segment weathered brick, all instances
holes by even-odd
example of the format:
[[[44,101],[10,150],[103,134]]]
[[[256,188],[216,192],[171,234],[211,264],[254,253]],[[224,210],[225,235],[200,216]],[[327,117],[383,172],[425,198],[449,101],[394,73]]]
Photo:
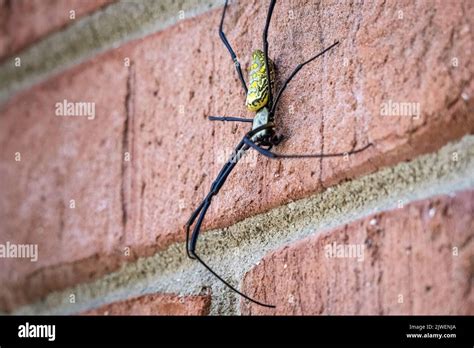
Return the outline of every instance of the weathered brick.
[[[12,1],[0,0],[0,18],[5,19],[1,21],[0,42],[0,61],[3,56],[15,53],[40,39],[48,34],[62,29],[74,21],[85,15],[95,11],[101,7],[113,2],[114,0],[18,0]],[[75,11],[75,19],[70,19],[70,10]]]
[[[184,296],[182,297],[176,295],[160,294],[152,294],[113,303],[82,313],[86,315],[208,315],[210,306],[211,299],[209,295]]]
[[[242,303],[242,313],[247,314],[396,314],[451,314],[472,315],[474,311],[474,292],[472,286],[474,258],[474,191],[468,191],[452,196],[442,196],[410,204],[400,209],[377,214],[330,231],[322,233],[281,249],[268,255],[244,277],[243,290],[254,298],[277,305],[276,309],[269,309],[252,304]],[[363,247],[361,254],[345,254],[343,258],[331,257],[326,248],[349,245]]]

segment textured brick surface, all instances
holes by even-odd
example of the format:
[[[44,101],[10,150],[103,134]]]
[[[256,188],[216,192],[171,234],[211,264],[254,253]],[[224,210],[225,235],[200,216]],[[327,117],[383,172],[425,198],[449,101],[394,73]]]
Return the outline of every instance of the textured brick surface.
[[[474,191],[458,193],[454,197],[443,196],[411,204],[400,209],[375,215],[307,239],[270,254],[245,276],[243,289],[249,294],[260,300],[277,305],[276,311],[254,305],[242,304],[243,314],[281,314],[285,315],[302,314],[455,314],[474,315],[474,293],[472,285],[474,270]],[[339,245],[363,245],[363,254],[345,254],[363,257],[328,258],[326,247],[335,243]]]
[[[2,19],[0,26],[0,61],[3,56],[15,53],[48,34],[61,29],[82,16],[92,12],[114,1],[115,0],[16,0],[12,1],[6,0],[0,0],[0,19]],[[70,19],[70,11],[75,10],[75,19]]]
[[[0,300],[3,308],[34,299],[52,290],[68,286],[116,268],[123,258],[120,249],[131,245],[132,259],[184,239],[182,227],[209,187],[230,151],[248,129],[248,125],[213,123],[206,120],[207,115],[252,116],[245,111],[244,100],[230,57],[217,36],[220,9],[178,24],[169,29],[101,56],[14,98],[1,111],[1,220],[1,241],[40,243],[39,263],[22,260],[1,260],[1,278],[6,282]],[[338,39],[342,43],[321,59],[305,67],[284,95],[277,117],[278,128],[289,138],[275,151],[291,153],[342,151],[374,142],[374,147],[349,159],[274,161],[259,156],[250,158],[239,164],[210,209],[203,228],[221,227],[287,202],[318,192],[325,186],[412,158],[421,153],[436,150],[446,143],[474,130],[474,89],[472,57],[473,39],[471,30],[474,7],[471,1],[401,3],[388,1],[360,4],[307,1],[297,3],[281,2],[276,6],[269,39],[271,55],[277,65],[278,83],[282,81],[296,64]],[[232,3],[225,24],[226,31],[245,68],[249,65],[250,51],[260,46],[267,1]],[[52,113],[53,104],[64,99],[97,102],[97,120],[59,119]],[[380,103],[387,100],[421,103],[420,119],[404,116],[380,117]],[[122,159],[124,149],[130,150],[132,162],[124,165]],[[73,211],[66,206],[71,198],[76,200],[77,208]],[[22,152],[22,163],[14,162],[14,154]],[[122,60],[130,57],[131,67],[124,67]],[[452,58],[457,58],[458,66],[452,67]]]
[[[82,314],[91,315],[207,315],[209,312],[211,297],[202,295],[196,296],[189,296],[181,297],[174,295],[168,295],[156,294],[154,295],[146,295],[139,297],[106,305],[102,307],[85,312]]]

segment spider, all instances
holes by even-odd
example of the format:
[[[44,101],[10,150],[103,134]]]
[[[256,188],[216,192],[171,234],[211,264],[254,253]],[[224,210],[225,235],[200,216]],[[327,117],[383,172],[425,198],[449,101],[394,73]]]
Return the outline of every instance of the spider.
[[[234,117],[209,116],[210,121],[221,121],[244,122],[252,123],[252,129],[246,133],[235,149],[232,155],[225,164],[212,184],[209,192],[205,197],[186,223],[186,252],[189,258],[197,260],[210,272],[228,287],[244,298],[256,304],[266,307],[275,308],[275,306],[263,303],[246,295],[227,282],[199,257],[196,252],[196,247],[203,220],[214,196],[219,192],[231,172],[241,157],[251,148],[257,151],[262,155],[272,159],[287,158],[315,158],[338,157],[357,153],[365,150],[372,145],[371,143],[359,149],[348,152],[324,154],[279,154],[270,151],[272,147],[278,145],[284,138],[275,132],[274,118],[276,109],[281,96],[289,83],[303,67],[336,46],[339,42],[337,41],[314,56],[298,65],[284,82],[273,101],[272,91],[274,78],[274,64],[268,56],[268,30],[276,0],[271,0],[269,6],[263,34],[263,50],[255,50],[252,55],[249,78],[249,88],[246,84],[240,64],[234,52],[223,31],[223,26],[228,0],[226,0],[224,6],[219,27],[219,35],[223,43],[229,52],[246,96],[245,104],[248,109],[257,113],[253,119]],[[190,236],[190,229],[194,225],[191,237]]]

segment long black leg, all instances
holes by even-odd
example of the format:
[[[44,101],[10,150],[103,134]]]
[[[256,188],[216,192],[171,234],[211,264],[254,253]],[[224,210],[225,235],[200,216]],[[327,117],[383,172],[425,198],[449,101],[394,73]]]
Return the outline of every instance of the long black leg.
[[[212,195],[210,195],[202,202],[204,203],[200,212],[199,217],[194,227],[189,246],[189,251],[193,256],[195,253],[195,251],[199,234],[200,232],[201,226],[208,209],[212,201]]]
[[[224,166],[221,170],[211,187],[211,190],[198,207],[192,214],[186,224],[186,251],[189,258],[194,259],[194,257],[190,254],[189,249],[189,242],[190,228],[193,224],[196,219],[203,209],[207,202],[211,200],[213,195],[218,194],[214,188],[218,185],[222,186],[221,179],[225,175],[224,181],[228,174],[228,168],[233,164],[234,158],[231,158]],[[235,151],[236,155],[244,145],[243,141],[240,142]],[[200,229],[195,228],[194,231],[198,231],[195,237],[196,238],[198,237]]]
[[[220,276],[209,267],[199,256],[194,253],[195,258],[205,267],[217,278],[228,287],[241,296],[252,302],[261,306],[272,308],[276,307],[273,305],[266,304],[258,301],[244,294],[235,288],[230,284],[227,282]]]
[[[190,254],[189,249],[189,243],[190,227],[196,218],[203,208],[204,205],[206,201],[204,199],[200,204],[198,208],[194,211],[187,223],[186,226],[186,249],[187,255],[189,258],[194,259],[194,257]]]
[[[189,229],[199,214],[199,217],[194,227],[190,242],[187,246],[189,252],[194,253],[196,246],[198,237],[200,232],[200,228],[206,213],[211,203],[213,196],[217,195],[217,194],[227,178],[230,173],[235,166],[238,160],[234,155],[224,166],[221,170],[219,174],[216,179],[211,186],[211,190],[195,212],[191,217],[187,224],[187,232],[189,232]],[[244,144],[245,143],[241,142],[236,152],[243,148]],[[247,145],[244,150],[248,149]]]
[[[244,142],[264,156],[274,159],[282,158],[286,159],[293,158],[324,158],[337,157],[341,157],[358,153],[364,151],[374,144],[370,143],[359,149],[353,150],[347,152],[335,153],[328,153],[306,154],[281,154],[275,153],[263,148],[256,144],[249,138],[245,138]]]
[[[189,249],[190,251],[189,242],[190,228],[193,224],[196,219],[203,209],[207,202],[212,198],[213,192],[213,188],[216,183],[220,182],[222,175],[226,172],[228,168],[231,164],[231,161],[228,161],[221,170],[211,187],[211,190],[198,207],[192,214],[186,224],[186,251],[189,258],[194,259],[194,257],[190,254]],[[196,239],[199,234],[199,229],[194,228],[194,232],[196,229],[198,232],[195,237]],[[242,141],[239,145],[239,148],[243,146]]]
[[[209,116],[208,119],[212,121],[228,121],[241,122],[245,122],[252,123],[254,119],[235,117],[230,117],[222,116],[224,117],[218,116]]]
[[[221,277],[196,254],[196,247],[201,226],[208,209],[211,203],[213,196],[217,194],[229,175],[244,152],[250,148],[242,140],[236,148],[235,153],[229,161],[224,165],[216,179],[211,186],[211,190],[190,218],[186,225],[187,232],[186,247],[186,251],[189,257],[193,259],[196,259],[217,278],[228,287],[241,296],[252,302],[265,307],[276,308],[272,305],[265,304],[249,297],[238,290]],[[193,224],[197,217],[198,218],[194,227],[191,239],[189,237],[190,228]]]
[[[248,90],[243,76],[243,75],[240,64],[236,56],[236,55],[227,39],[223,31],[223,25],[226,11],[228,2],[228,0],[226,0],[225,3],[220,23],[219,30],[219,36],[229,52],[233,61],[240,80],[244,90],[246,94]]]
[[[269,87],[268,96],[268,107],[271,108],[272,106],[272,98],[271,81],[269,65],[268,50],[268,33],[269,27],[271,20],[274,7],[276,3],[276,0],[271,0],[267,14],[267,17],[265,26],[263,34],[263,49],[265,62],[265,66],[267,75],[267,79]]]
[[[331,49],[338,44],[339,44],[339,42],[335,42],[335,43],[325,49],[316,55],[309,59],[303,63],[297,66],[286,80],[280,89],[275,100],[275,102],[271,107],[271,109],[270,114],[273,115],[275,111],[280,98],[283,92],[286,88],[289,83],[302,68],[307,64],[311,62],[325,53]]]

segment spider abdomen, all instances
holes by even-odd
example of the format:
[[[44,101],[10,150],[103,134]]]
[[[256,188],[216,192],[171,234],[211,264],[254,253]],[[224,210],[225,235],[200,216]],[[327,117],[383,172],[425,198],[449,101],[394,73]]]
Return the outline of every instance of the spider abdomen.
[[[246,106],[251,111],[258,111],[268,103],[269,90],[270,86],[267,77],[267,73],[265,65],[265,58],[263,51],[259,50],[255,50],[252,55],[249,78],[249,86],[246,99]],[[273,62],[269,59],[269,65],[271,78],[273,81],[274,71]]]

